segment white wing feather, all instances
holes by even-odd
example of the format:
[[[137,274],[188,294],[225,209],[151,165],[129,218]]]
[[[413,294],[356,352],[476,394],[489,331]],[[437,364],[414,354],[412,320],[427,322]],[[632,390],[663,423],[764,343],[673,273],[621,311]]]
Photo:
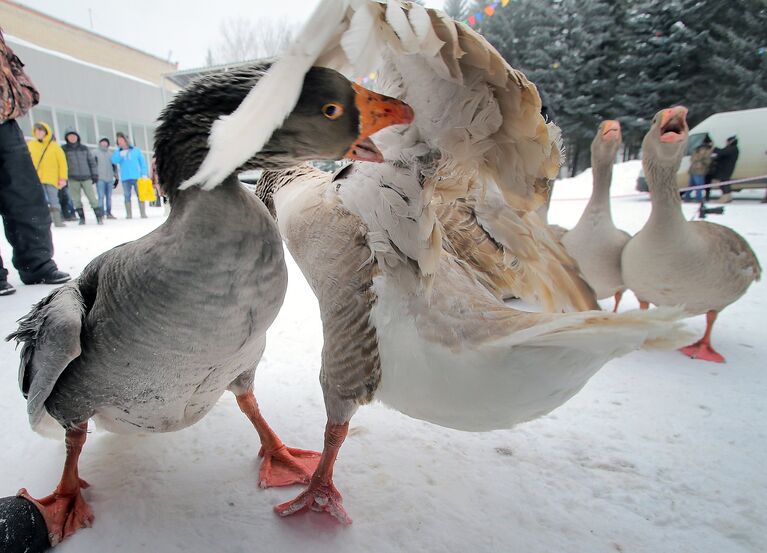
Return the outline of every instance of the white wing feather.
[[[237,109],[232,114],[222,117],[213,124],[209,140],[210,151],[194,176],[181,185],[181,190],[197,184],[208,190],[214,188],[246,161],[261,149],[294,108],[300,95],[305,74],[327,47],[330,40],[336,34],[346,15],[349,0],[322,0],[317,7],[287,52],[275,62],[267,73],[249,93]]]

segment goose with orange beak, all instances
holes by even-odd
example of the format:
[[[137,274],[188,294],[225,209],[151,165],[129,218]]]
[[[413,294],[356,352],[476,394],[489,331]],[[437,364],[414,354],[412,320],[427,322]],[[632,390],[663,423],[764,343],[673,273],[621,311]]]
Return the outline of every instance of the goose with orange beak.
[[[675,177],[686,150],[688,138],[687,107],[677,106],[657,112],[643,141],[643,166],[651,194],[652,210],[647,223],[627,244],[622,255],[622,273],[625,284],[635,292],[643,309],[651,303],[660,306],[681,305],[690,316],[705,314],[707,322],[704,336],[693,344],[681,349],[682,353],[692,358],[724,363],[725,358],[713,348],[711,341],[712,327],[719,313],[746,293],[749,286],[761,277],[761,268],[755,255],[745,239],[730,228],[706,221],[687,221],[684,216]]]
[[[208,138],[213,123],[235,111],[246,95],[270,73],[269,61],[202,78],[177,94],[161,114],[155,144],[158,174],[173,207],[167,220],[150,234],[101,254],[77,278],[44,298],[20,322],[18,330],[9,337],[21,343],[20,383],[32,429],[41,433],[57,431],[67,444],[62,478],[53,493],[42,498],[22,488],[17,495],[35,506],[43,518],[49,542],[54,545],[95,520],[83,491],[89,484],[79,476],[78,462],[86,441],[90,418],[114,433],[160,433],[184,429],[204,417],[227,390],[233,393],[241,410],[257,430],[262,462],[257,479],[261,487],[308,483],[319,462],[319,453],[287,447],[267,423],[252,392],[256,368],[265,347],[265,334],[282,305],[288,280],[279,230],[264,205],[238,182],[237,169],[287,168],[306,160],[350,158],[367,161],[384,161],[370,136],[386,126],[412,122],[414,112],[403,102],[367,91],[330,69],[314,67],[301,77],[302,87],[296,104],[254,153],[229,170],[218,185],[205,190],[180,186],[196,172],[208,152]],[[234,141],[248,141],[256,130],[232,137]],[[0,535],[0,551],[11,549]]]
[[[563,236],[562,243],[570,254],[577,262],[586,280],[593,289],[598,300],[614,296],[614,310],[616,312],[625,288],[621,273],[621,252],[631,236],[626,232],[617,228],[612,219],[610,203],[610,190],[615,159],[622,140],[620,123],[615,120],[606,120],[601,122],[592,142],[591,149],[593,184],[593,193],[581,217],[575,227]]]

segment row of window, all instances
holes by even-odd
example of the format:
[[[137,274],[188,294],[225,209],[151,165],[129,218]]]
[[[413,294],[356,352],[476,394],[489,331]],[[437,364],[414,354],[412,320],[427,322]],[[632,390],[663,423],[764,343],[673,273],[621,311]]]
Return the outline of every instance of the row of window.
[[[114,147],[116,133],[121,132],[129,137],[130,142],[143,151],[148,152],[153,149],[154,139],[154,127],[145,125],[119,121],[106,117],[71,111],[39,105],[32,108],[29,113],[17,120],[25,136],[32,137],[32,127],[35,122],[44,122],[51,126],[56,136],[60,141],[64,141],[64,133],[67,128],[75,128],[79,134],[83,143],[90,146],[96,147],[102,137],[108,138]]]

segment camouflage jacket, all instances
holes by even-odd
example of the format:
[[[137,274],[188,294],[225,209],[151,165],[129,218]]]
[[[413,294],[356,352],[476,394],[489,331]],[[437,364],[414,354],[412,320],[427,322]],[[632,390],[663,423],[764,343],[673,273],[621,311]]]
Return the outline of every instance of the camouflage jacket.
[[[33,106],[39,102],[39,94],[23,69],[24,65],[5,42],[0,28],[0,123],[21,117]]]

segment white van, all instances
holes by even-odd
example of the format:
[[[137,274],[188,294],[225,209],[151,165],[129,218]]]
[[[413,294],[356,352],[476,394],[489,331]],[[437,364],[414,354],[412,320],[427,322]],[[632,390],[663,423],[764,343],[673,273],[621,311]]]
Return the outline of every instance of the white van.
[[[677,177],[678,187],[687,187],[689,180],[688,172],[691,152],[702,142],[706,134],[710,135],[715,147],[723,148],[729,136],[737,135],[739,154],[732,179],[743,179],[763,176],[767,175],[767,107],[754,109],[719,113],[712,115],[690,130],[687,154],[683,159]],[[767,184],[767,177],[746,183],[733,185],[734,191],[746,188],[764,188]]]

